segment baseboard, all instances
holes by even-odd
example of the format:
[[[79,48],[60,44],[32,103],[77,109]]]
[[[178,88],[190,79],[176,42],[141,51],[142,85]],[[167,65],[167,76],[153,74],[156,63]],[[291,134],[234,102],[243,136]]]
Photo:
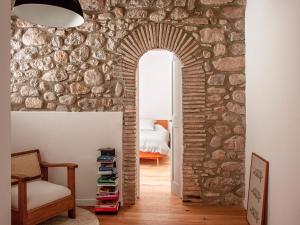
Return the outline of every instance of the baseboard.
[[[96,202],[96,200],[94,199],[76,199],[76,205],[79,206],[95,206]]]

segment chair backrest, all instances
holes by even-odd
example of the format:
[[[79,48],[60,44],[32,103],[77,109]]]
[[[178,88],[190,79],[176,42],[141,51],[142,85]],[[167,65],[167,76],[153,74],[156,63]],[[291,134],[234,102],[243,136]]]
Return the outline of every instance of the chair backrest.
[[[19,174],[28,176],[32,180],[40,178],[42,173],[40,163],[41,163],[41,159],[39,150],[32,150],[30,151],[21,152],[17,153],[13,153],[11,156],[11,171],[12,175],[17,175]]]

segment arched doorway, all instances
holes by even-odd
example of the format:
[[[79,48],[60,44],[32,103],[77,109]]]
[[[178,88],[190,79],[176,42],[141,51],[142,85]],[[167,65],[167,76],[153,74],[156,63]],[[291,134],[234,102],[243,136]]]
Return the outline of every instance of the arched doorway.
[[[157,49],[148,51],[140,58],[136,75],[137,83],[137,143],[137,154],[139,157],[137,161],[137,191],[139,199],[157,199],[158,201],[172,197],[182,198],[182,154],[183,150],[182,123],[182,64],[175,54],[167,50]]]
[[[200,50],[200,46],[189,33],[180,28],[166,24],[149,24],[138,27],[130,35],[126,36],[122,42],[118,51],[122,55],[119,64],[114,67],[114,75],[123,79],[125,85],[123,102],[124,106],[123,139],[123,199],[125,205],[135,204],[136,195],[136,184],[137,180],[136,173],[137,166],[136,141],[137,112],[136,103],[136,71],[139,59],[146,52],[153,49],[165,49],[175,54],[179,58],[183,65],[182,70],[182,99],[183,121],[183,144],[184,148],[183,152],[183,201],[198,201],[200,198],[201,182],[200,177],[202,158],[200,153],[205,147],[206,141],[204,124],[206,103],[205,98],[205,73],[202,68],[204,61],[197,57]]]

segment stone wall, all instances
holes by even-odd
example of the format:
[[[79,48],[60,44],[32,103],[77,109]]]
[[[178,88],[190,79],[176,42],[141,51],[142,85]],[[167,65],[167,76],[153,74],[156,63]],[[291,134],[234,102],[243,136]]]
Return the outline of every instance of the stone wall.
[[[183,63],[183,91],[184,129],[183,200],[208,204],[241,204],[244,194],[244,150],[245,110],[244,41],[244,16],[245,0],[132,0],[108,0],[104,11],[99,11],[95,0],[82,0],[86,21],[81,27],[64,30],[33,25],[20,19],[12,18],[11,104],[12,110],[77,111],[124,111],[124,135],[123,140],[124,156],[124,196],[125,204],[133,204],[135,200],[135,140],[136,136],[135,123],[136,114],[135,103],[135,77],[134,73],[137,61],[146,51],[156,48],[165,48],[177,54]]]

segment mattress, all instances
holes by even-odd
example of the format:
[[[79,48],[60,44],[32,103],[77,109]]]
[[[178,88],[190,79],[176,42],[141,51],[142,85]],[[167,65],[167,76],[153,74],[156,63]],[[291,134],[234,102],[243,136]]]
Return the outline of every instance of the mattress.
[[[139,143],[140,147],[140,151],[145,152],[155,153],[159,153],[167,156],[170,150],[169,146],[170,134],[165,128],[160,125],[156,124],[154,127],[154,130],[140,130],[140,138]]]

